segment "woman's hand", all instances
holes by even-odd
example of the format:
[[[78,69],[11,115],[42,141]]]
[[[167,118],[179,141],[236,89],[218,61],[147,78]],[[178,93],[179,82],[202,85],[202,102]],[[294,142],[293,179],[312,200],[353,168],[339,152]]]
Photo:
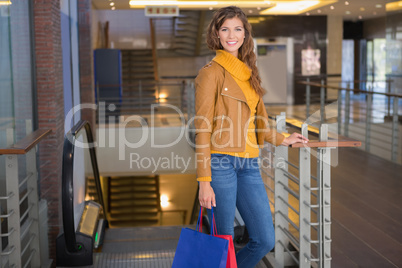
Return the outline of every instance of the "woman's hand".
[[[216,207],[215,195],[213,190],[211,186],[209,181],[203,181],[199,182],[200,189],[199,190],[199,201],[201,206],[206,208],[211,209],[211,203],[212,205],[212,206]]]
[[[295,143],[306,143],[308,142],[308,138],[305,137],[300,134],[295,132],[296,133],[293,133],[289,136],[284,139],[281,145],[288,146]]]

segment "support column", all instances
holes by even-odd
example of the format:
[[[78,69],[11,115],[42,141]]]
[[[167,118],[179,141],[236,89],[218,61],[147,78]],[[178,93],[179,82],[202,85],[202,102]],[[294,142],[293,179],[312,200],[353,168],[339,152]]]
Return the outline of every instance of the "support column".
[[[328,41],[327,50],[327,74],[342,74],[342,52],[343,30],[343,20],[342,16],[333,16],[329,15],[331,16],[327,16],[327,43]],[[338,94],[336,90],[327,89],[327,100],[333,100],[337,99],[337,94]],[[338,82],[336,82],[340,80],[340,77],[336,77],[332,78],[331,77],[327,79],[327,84],[333,86],[338,86]]]
[[[93,71],[93,54],[91,34],[91,0],[78,0],[78,28],[79,34],[78,38],[79,46],[79,55],[80,89],[80,99],[82,104],[95,104],[95,97]],[[81,118],[89,122],[95,134],[96,132],[96,111],[91,109],[82,109],[81,112]]]
[[[40,158],[40,185],[41,199],[46,199],[48,204],[49,246],[50,258],[55,260],[55,241],[61,225],[61,218],[60,181],[62,170],[62,158],[64,134],[64,104],[63,81],[62,55],[61,40],[61,25],[60,0],[34,0],[33,6],[34,20],[34,35],[36,66],[37,96],[38,112],[38,128],[51,129],[52,132],[46,141],[40,144],[39,148]]]

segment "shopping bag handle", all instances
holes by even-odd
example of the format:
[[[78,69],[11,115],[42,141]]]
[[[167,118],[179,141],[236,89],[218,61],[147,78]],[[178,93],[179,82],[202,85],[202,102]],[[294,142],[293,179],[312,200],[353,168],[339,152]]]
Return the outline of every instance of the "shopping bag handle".
[[[212,219],[211,230],[211,234],[212,236],[216,236],[217,235],[217,231],[215,219],[213,209],[213,207],[211,207]],[[199,216],[197,222],[196,230],[200,232],[202,232],[202,213],[203,207],[200,207]]]

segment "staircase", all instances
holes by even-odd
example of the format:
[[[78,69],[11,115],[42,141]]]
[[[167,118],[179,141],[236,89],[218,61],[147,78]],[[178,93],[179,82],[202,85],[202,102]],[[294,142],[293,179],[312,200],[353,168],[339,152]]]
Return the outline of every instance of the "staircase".
[[[146,107],[157,102],[157,92],[155,72],[155,68],[151,49],[132,49],[128,50],[121,50],[122,56],[122,69],[123,97],[125,105],[121,107],[121,114],[141,114]]]
[[[159,177],[157,176],[141,176],[137,177],[111,177],[109,185],[109,222],[112,227],[147,226],[156,225],[159,221],[158,214],[160,210]]]
[[[205,39],[206,31],[209,22],[212,16],[212,13],[208,11],[181,11],[179,17],[175,19],[174,42],[173,47],[175,51],[178,55],[193,56],[202,56],[206,55],[211,54],[211,51],[207,48]]]
[[[108,177],[108,185],[103,187],[108,189],[104,197],[107,200],[105,205],[108,210],[108,215],[109,225],[112,227],[124,227],[147,226],[153,226],[159,223],[160,202],[159,185],[159,176],[136,176],[134,177]],[[95,184],[92,178],[87,178],[87,193],[91,199],[98,203],[97,198]]]
[[[121,50],[122,56],[122,74],[123,84],[134,84],[140,80],[143,81],[154,81],[155,79],[153,58],[151,49],[132,49],[128,50]]]

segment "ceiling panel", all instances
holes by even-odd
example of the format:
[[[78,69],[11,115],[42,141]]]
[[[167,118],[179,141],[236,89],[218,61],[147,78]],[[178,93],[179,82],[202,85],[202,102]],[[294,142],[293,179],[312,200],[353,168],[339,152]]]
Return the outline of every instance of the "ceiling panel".
[[[395,0],[352,0],[344,1],[323,0],[314,2],[321,2],[321,6],[302,13],[299,15],[308,15],[312,16],[317,15],[325,15],[342,16],[346,20],[362,20],[385,16],[386,15],[385,6],[386,3],[392,2]],[[129,0],[92,0],[93,8],[96,9],[109,9],[114,8],[115,10],[126,9],[130,9]],[[255,3],[260,0],[247,1],[254,4],[252,7],[242,7],[246,14],[252,15],[256,15],[264,10],[263,6],[260,8],[256,8]],[[220,1],[227,2],[229,5],[239,3],[239,1],[227,0]],[[260,1],[263,2],[268,2],[280,4],[291,1],[280,1]],[[200,1],[203,2],[212,2],[210,1]],[[204,6],[205,9],[210,7]]]

